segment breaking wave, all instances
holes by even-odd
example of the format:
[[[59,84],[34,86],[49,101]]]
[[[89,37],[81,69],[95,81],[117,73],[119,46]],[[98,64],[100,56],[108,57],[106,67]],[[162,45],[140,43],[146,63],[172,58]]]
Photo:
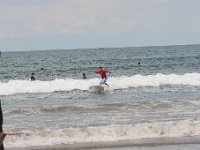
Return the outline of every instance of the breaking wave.
[[[126,140],[133,140],[146,138],[177,137],[193,136],[200,135],[200,121],[190,121],[185,120],[185,121],[158,122],[152,123],[142,123],[131,125],[126,124],[124,125],[113,125],[103,126],[89,127],[69,128],[54,130],[49,129],[38,131],[26,131],[20,134],[14,134],[8,135],[5,141],[6,147],[20,147],[39,146],[52,145],[69,144],[89,142],[104,142]]]
[[[98,85],[99,79],[97,78],[89,79],[85,80],[79,79],[65,78],[67,79],[57,79],[50,81],[36,81],[32,82],[28,80],[11,80],[6,83],[0,82],[0,95],[8,95],[22,93],[49,93],[59,91],[70,91],[77,90],[90,91],[90,87],[93,86]],[[158,87],[164,85],[181,85],[200,86],[200,73],[187,73],[183,75],[172,74],[166,75],[158,73],[159,74],[153,75],[149,75],[145,76],[141,75],[136,75],[129,77],[125,76],[117,77],[109,77],[108,82],[110,86],[108,90],[122,89],[138,87]]]

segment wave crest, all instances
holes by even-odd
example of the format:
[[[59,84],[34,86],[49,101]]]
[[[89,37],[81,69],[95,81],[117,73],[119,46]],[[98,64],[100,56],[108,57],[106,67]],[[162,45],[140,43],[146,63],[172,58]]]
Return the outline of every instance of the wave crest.
[[[57,79],[50,81],[36,81],[32,82],[27,80],[11,80],[6,83],[0,83],[0,95],[7,95],[23,93],[49,93],[59,91],[70,91],[77,90],[90,91],[90,87],[93,86],[98,85],[99,81],[99,79],[98,78],[88,79],[87,80],[77,79],[65,78],[67,79]],[[125,76],[117,77],[112,77],[108,79],[109,86],[110,84],[109,90],[122,89],[130,88],[135,87],[145,87],[149,86],[154,87],[158,87],[164,85],[181,85],[200,86],[200,73],[187,73],[183,75],[172,74],[166,75],[158,73],[159,74],[153,75],[149,75],[145,76],[141,75],[136,75],[129,77]]]

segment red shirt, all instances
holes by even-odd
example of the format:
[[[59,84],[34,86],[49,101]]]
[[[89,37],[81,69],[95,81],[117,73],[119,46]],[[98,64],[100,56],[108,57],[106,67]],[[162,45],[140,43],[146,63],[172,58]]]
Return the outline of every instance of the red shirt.
[[[106,72],[107,73],[108,72],[109,73],[111,71],[107,70],[103,70],[96,72],[96,74],[100,74],[101,78],[104,79],[102,78],[107,78]]]

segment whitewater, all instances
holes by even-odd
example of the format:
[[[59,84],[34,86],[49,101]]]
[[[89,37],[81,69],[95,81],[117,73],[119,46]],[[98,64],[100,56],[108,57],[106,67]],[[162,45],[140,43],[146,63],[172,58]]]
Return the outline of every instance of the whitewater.
[[[172,122],[152,123],[146,123],[130,125],[115,125],[103,126],[93,127],[71,128],[67,128],[60,130],[53,131],[49,130],[34,132],[28,132],[26,131],[17,135],[10,135],[7,140],[5,144],[9,147],[29,147],[34,145],[38,145],[42,146],[49,145],[72,144],[76,143],[101,142],[131,140],[150,138],[177,137],[193,136],[200,135],[200,121],[182,121],[176,122],[170,121]]]
[[[84,80],[78,79],[65,78],[67,79],[57,79],[50,81],[33,81],[35,82],[28,80],[11,80],[6,83],[0,83],[0,95],[7,95],[25,93],[47,93],[63,91],[70,91],[77,90],[90,91],[90,87],[93,86],[98,85],[99,79],[97,78]],[[141,75],[136,75],[129,77],[125,76],[117,77],[110,77],[108,80],[109,86],[110,84],[109,90],[123,89],[139,87],[157,87],[167,85],[181,85],[200,86],[200,73],[187,73],[183,75],[172,74],[166,75],[159,73],[155,75],[149,75],[145,76]]]
[[[91,49],[67,50],[38,51],[22,52],[2,52],[0,60],[0,96],[4,118],[3,128],[8,135],[5,140],[5,149],[17,150],[18,148],[31,149],[30,147],[44,146],[38,149],[48,149],[48,145],[59,149],[58,145],[63,146],[69,146],[64,149],[76,147],[88,149],[91,148],[108,148],[114,145],[119,146],[135,146],[134,144],[142,146],[155,143],[155,145],[170,144],[177,145],[183,147],[187,144],[196,143],[200,143],[200,110],[200,45],[187,45],[183,46],[169,46],[147,47]],[[100,77],[95,72],[99,66],[112,72],[108,76],[108,81],[109,87],[104,86],[105,90],[104,94],[100,94],[93,91],[90,87],[99,85]],[[35,73],[36,81],[30,81],[31,73]],[[83,72],[87,75],[87,79],[82,79]],[[156,147],[152,146],[151,149],[157,150]],[[162,142],[164,137],[165,143]]]

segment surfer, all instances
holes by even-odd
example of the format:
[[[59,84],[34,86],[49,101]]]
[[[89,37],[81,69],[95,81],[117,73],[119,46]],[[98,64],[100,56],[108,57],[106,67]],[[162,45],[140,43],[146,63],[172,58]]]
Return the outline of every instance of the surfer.
[[[107,81],[107,74],[105,73],[112,73],[108,70],[103,70],[101,66],[98,68],[98,71],[94,73],[101,75],[99,76],[101,76],[100,85],[103,84],[108,85],[106,86],[110,86],[106,83]]]
[[[87,79],[85,72],[84,74],[83,72],[82,77],[83,79]]]
[[[30,79],[31,81],[35,81],[37,79],[33,76],[36,74],[32,73]]]

